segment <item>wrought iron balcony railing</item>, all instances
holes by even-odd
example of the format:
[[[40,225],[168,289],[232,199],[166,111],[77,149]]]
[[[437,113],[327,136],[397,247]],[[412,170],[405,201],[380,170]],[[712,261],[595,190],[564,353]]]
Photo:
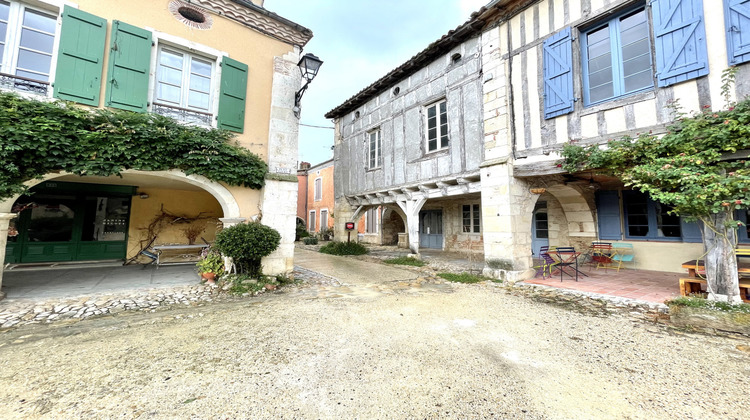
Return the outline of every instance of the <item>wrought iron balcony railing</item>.
[[[28,78],[4,73],[0,73],[0,88],[3,88],[21,92],[28,92],[43,95],[47,95],[49,87],[49,83]]]
[[[211,126],[213,114],[164,104],[160,103],[153,103],[152,108],[152,112],[161,115],[172,118],[178,121],[194,124],[207,126]]]

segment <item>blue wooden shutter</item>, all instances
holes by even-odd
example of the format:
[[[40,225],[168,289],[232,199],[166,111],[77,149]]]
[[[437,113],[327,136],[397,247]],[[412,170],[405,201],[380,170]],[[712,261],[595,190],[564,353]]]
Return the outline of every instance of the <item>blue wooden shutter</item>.
[[[702,0],[652,0],[652,11],[654,26],[658,86],[663,87],[707,75],[709,71]]]
[[[149,71],[151,55],[152,41],[151,32],[116,20],[112,23],[107,79],[107,90],[104,105],[127,110],[145,112],[147,108],[148,98]]]
[[[750,61],[750,0],[724,0],[725,9],[724,13],[725,17],[725,26],[727,33],[728,61],[730,66]]]
[[[98,106],[101,82],[107,23],[105,19],[101,18],[66,5],[62,17],[62,25],[53,94],[55,98],[73,101],[88,105]]]
[[[620,208],[620,203],[618,191],[597,191],[596,196],[597,214],[599,233],[599,239],[618,240],[622,239]]]
[[[545,40],[543,47],[544,104],[545,120],[572,112],[574,108],[573,79],[572,66],[572,41],[571,30],[569,27],[564,29]]]
[[[218,127],[220,128],[242,133],[244,128],[245,104],[248,76],[248,67],[247,65],[224,56],[221,64],[222,68],[221,84],[218,117]]]
[[[690,242],[699,243],[703,241],[702,235],[701,231],[702,223],[698,222],[689,222],[685,221],[685,219],[681,217],[680,219],[681,223],[681,234],[683,242]]]

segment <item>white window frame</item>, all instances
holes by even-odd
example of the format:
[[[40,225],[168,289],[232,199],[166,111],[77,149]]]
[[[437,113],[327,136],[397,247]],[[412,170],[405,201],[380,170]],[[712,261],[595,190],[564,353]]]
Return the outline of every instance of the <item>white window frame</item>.
[[[448,117],[447,99],[443,98],[424,107],[425,146],[426,153],[432,153],[447,149],[450,145]],[[430,121],[429,112],[431,108],[435,108],[436,122],[436,135],[435,140],[436,144],[436,148],[430,150]],[[440,121],[441,114],[440,109],[441,104],[445,104],[445,117],[446,121],[444,128]],[[443,136],[445,136],[447,141],[446,145],[441,145]]]
[[[159,31],[154,28],[146,26],[144,28],[152,33],[152,40],[156,46],[151,51],[151,63],[149,79],[149,112],[153,112],[153,101],[156,96],[158,61],[160,48],[164,46],[185,53],[194,55],[213,63],[210,87],[211,96],[210,100],[211,118],[211,127],[217,127],[217,121],[219,102],[219,92],[222,69],[220,65],[223,57],[230,56],[228,52],[207,46],[176,36]],[[177,121],[187,124],[191,124],[183,121]]]
[[[12,0],[4,0],[9,6],[9,11],[6,36],[3,52],[3,56],[0,60],[0,72],[14,76],[16,72],[19,53],[24,11],[28,9],[37,12],[44,14],[54,19],[55,23],[55,30],[52,34],[54,38],[53,43],[52,50],[50,54],[50,64],[49,71],[46,82],[40,80],[39,83],[48,83],[47,94],[48,99],[52,97],[52,87],[54,80],[59,45],[61,21],[60,15],[61,3],[42,0],[36,2],[50,7],[44,8]],[[40,93],[14,89],[23,96],[27,94],[36,96]]]
[[[322,199],[323,194],[322,187],[322,177],[319,177],[314,179],[314,201],[321,201]]]
[[[320,212],[320,220],[319,224],[320,226],[320,230],[327,229],[328,227],[328,217],[329,213],[327,208],[325,209],[321,209]],[[325,215],[325,224],[324,221],[324,213]]]
[[[367,131],[366,146],[367,166],[368,170],[376,169],[382,167],[382,136],[380,128]],[[375,147],[373,149],[373,143],[375,143]]]
[[[481,204],[476,202],[471,203],[466,203],[462,204],[460,209],[461,213],[461,230],[462,234],[469,234],[478,235],[482,233],[482,217],[481,215],[482,211]],[[468,206],[470,215],[469,222],[470,222],[468,226],[465,223],[464,214],[464,206]],[[475,212],[474,206],[477,206],[476,213]],[[478,217],[478,224],[475,222]],[[464,230],[468,227],[469,231]],[[476,227],[478,231],[474,231]]]
[[[308,221],[308,230],[311,232],[316,232],[316,212],[315,210],[311,210],[310,212],[309,210]]]

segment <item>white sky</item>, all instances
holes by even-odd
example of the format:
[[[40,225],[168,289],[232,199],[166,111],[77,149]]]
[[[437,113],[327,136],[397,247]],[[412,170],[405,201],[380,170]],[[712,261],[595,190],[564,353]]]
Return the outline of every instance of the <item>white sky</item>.
[[[310,85],[302,100],[301,124],[332,127],[332,122],[324,118],[324,114],[400,65],[438,39],[467,20],[470,14],[485,5],[490,0],[338,0],[265,0],[264,7],[268,10],[312,30],[315,37],[305,46],[303,53],[313,53],[324,62],[317,77]],[[300,126],[299,160],[316,164],[332,158],[333,130]]]

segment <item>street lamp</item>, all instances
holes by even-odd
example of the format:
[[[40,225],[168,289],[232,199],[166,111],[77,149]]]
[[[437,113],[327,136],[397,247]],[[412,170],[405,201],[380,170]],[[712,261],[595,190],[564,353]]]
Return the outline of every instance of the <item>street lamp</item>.
[[[295,95],[294,113],[299,119],[300,113],[300,101],[309,84],[316,76],[320,67],[324,62],[311,53],[306,53],[300,60],[298,64],[303,78],[305,79],[305,84],[297,91]]]

